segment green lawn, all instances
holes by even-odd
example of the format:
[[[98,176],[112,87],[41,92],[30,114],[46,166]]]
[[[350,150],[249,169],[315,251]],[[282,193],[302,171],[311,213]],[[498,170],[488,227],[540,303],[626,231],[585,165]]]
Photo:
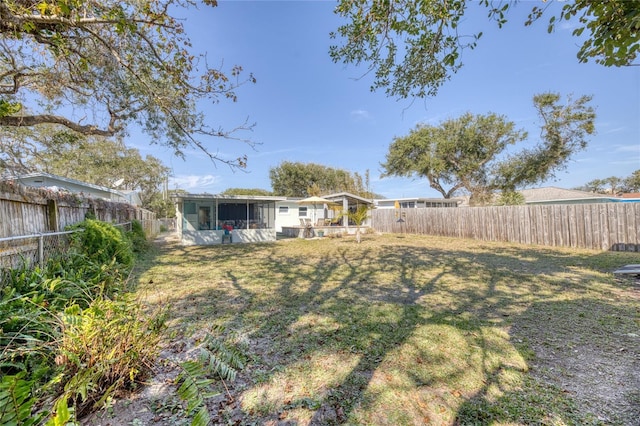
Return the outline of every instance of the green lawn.
[[[204,331],[222,332],[240,346],[250,360],[236,383],[227,384],[235,408],[234,419],[242,424],[352,424],[356,425],[479,424],[598,424],[598,415],[605,423],[630,424],[639,414],[640,398],[636,355],[640,353],[640,288],[634,279],[617,280],[610,272],[621,264],[640,263],[639,254],[546,248],[423,236],[393,235],[366,235],[360,245],[350,238],[282,241],[266,244],[183,247],[173,244],[162,245],[156,256],[141,266],[138,293],[150,304],[171,304],[170,328],[172,341],[199,339]],[[212,408],[212,418],[226,425],[225,411]],[[599,396],[597,386],[615,386],[618,391]],[[624,376],[629,383],[617,386]]]

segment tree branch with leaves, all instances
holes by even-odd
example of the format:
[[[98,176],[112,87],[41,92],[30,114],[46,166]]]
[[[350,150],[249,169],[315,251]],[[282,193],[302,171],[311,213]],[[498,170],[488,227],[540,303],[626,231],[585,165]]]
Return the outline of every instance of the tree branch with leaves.
[[[435,96],[442,85],[463,66],[462,55],[465,50],[474,49],[482,36],[482,31],[469,34],[461,33],[461,25],[469,11],[470,0],[397,0],[393,1],[377,0],[339,0],[334,13],[347,21],[330,35],[340,43],[330,46],[330,55],[335,62],[366,66],[366,74],[373,73],[374,79],[371,90],[384,89],[388,97],[407,98]],[[636,1],[620,0],[601,1],[575,0],[565,2],[557,15],[549,16],[548,31],[552,32],[559,21],[577,19],[577,27],[572,33],[577,37],[586,35],[577,54],[579,62],[586,62],[591,59],[606,66],[624,66],[633,65],[640,50],[640,10]],[[490,0],[482,0],[478,3],[487,9],[488,25],[497,24],[500,28],[506,23],[509,12],[517,2]],[[530,25],[549,13],[548,2],[545,6],[534,6],[524,25]]]
[[[254,126],[246,121],[231,131],[225,130],[199,111],[198,106],[205,102],[216,104],[224,100],[235,102],[237,98],[236,90],[242,85],[255,82],[253,75],[244,76],[241,66],[232,67],[229,72],[209,67],[205,57],[191,53],[192,46],[181,22],[168,12],[196,6],[196,2],[177,0],[154,1],[150,0],[103,1],[71,0],[44,1],[40,0],[7,0],[0,3],[0,127],[30,127],[42,124],[55,124],[87,136],[123,136],[131,125],[139,126],[153,142],[166,145],[181,157],[185,148],[191,146],[202,149],[214,160],[238,167],[246,166],[246,157],[228,160],[210,148],[207,141],[213,138],[230,138],[253,145],[252,141],[240,135]],[[216,6],[216,1],[204,1],[205,6]]]

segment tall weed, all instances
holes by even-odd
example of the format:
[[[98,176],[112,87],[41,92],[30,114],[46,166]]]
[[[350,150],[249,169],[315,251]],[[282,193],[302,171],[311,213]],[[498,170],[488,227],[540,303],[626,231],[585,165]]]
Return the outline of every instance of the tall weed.
[[[63,330],[56,357],[56,364],[62,367],[65,384],[63,394],[75,407],[77,415],[81,415],[104,404],[109,398],[134,389],[141,380],[147,376],[157,355],[160,333],[164,324],[164,312],[158,312],[150,316],[143,313],[143,306],[127,294],[116,300],[101,298],[94,300],[88,308],[83,309],[76,305],[67,308],[62,316]]]

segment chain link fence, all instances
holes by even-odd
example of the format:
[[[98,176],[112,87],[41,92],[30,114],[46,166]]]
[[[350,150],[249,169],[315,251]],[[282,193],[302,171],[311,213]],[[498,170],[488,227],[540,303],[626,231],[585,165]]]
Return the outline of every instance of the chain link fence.
[[[62,256],[69,251],[71,242],[71,234],[79,230],[43,233],[21,236],[0,238],[0,282],[6,270],[17,269],[25,265],[31,267],[38,265],[43,266],[50,259],[56,256]],[[148,238],[152,238],[160,232],[160,223],[155,220],[142,220],[142,225]],[[132,229],[132,221],[113,225],[129,233]]]
[[[64,232],[58,232],[35,234],[32,235],[0,238],[0,270],[15,269],[25,265],[43,265],[51,258],[63,254],[69,250],[71,238],[71,234],[77,231],[66,231]]]

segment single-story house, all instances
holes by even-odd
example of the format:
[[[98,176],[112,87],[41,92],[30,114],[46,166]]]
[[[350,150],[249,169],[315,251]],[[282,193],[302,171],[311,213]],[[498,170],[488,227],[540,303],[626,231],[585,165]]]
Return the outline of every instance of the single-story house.
[[[64,177],[42,172],[36,172],[7,178],[7,180],[13,180],[27,187],[49,188],[62,189],[72,193],[77,193],[94,198],[98,198],[116,202],[126,203],[137,206],[141,205],[141,201],[137,192],[133,191],[125,192]]]
[[[229,240],[233,242],[252,242],[275,241],[278,232],[297,237],[305,227],[304,222],[313,225],[314,233],[321,231],[328,233],[342,232],[353,233],[356,229],[354,225],[342,217],[343,211],[354,211],[361,205],[373,206],[372,201],[349,193],[343,192],[323,196],[332,203],[320,204],[300,204],[301,198],[293,198],[273,196],[235,196],[204,194],[178,194],[173,197],[176,207],[176,229],[184,245],[203,245],[220,244]],[[370,218],[362,226],[370,226]]]
[[[455,199],[433,198],[426,198],[414,197],[412,198],[380,199],[373,200],[377,209],[410,208],[425,208],[458,207],[462,200]]]
[[[261,196],[238,196],[203,194],[178,194],[173,197],[176,207],[176,229],[184,245],[203,245],[220,244],[226,240],[230,242],[259,242],[276,240],[276,202],[285,201],[285,197]]]

